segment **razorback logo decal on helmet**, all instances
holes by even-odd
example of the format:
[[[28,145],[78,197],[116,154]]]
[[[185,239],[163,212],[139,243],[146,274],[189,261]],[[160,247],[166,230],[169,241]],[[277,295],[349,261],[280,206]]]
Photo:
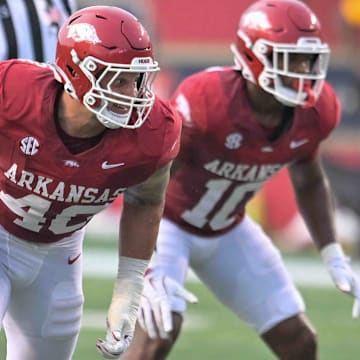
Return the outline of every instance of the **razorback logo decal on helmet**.
[[[69,25],[68,28],[68,33],[67,38],[72,38],[75,42],[87,41],[93,44],[101,43],[101,41],[98,36],[95,28],[93,25],[86,23],[79,23],[77,24]]]
[[[244,26],[248,26],[249,28],[256,29],[262,28],[263,29],[270,29],[271,25],[266,14],[259,11],[252,11],[254,12],[245,13],[243,21],[244,25]]]

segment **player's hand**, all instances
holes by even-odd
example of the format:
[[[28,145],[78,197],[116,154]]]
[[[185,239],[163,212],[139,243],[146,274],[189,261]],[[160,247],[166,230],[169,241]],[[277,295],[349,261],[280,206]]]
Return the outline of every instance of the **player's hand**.
[[[108,328],[105,340],[101,339],[98,339],[96,345],[98,351],[104,358],[109,359],[117,359],[130,345],[131,341],[131,337],[125,330],[123,333],[120,331],[111,331]]]
[[[321,250],[321,254],[326,265],[329,273],[333,281],[338,289],[353,296],[355,298],[353,306],[352,313],[353,318],[358,318],[360,314],[360,284],[359,280],[357,276],[353,271],[350,265],[350,259],[345,256],[339,244],[330,244]]]
[[[146,272],[143,292],[138,317],[139,323],[143,330],[148,334],[150,338],[168,338],[169,334],[173,328],[171,306],[171,297],[179,297],[191,303],[197,303],[198,301],[197,297],[186,289],[180,284],[164,274],[160,270],[149,268]]]
[[[148,264],[148,260],[120,256],[119,259],[118,273],[115,281],[112,299],[108,310],[107,319],[107,330],[105,340],[98,339],[96,345],[98,351],[107,359],[116,359],[127,350],[133,337],[138,311],[140,304],[144,281],[144,274]]]

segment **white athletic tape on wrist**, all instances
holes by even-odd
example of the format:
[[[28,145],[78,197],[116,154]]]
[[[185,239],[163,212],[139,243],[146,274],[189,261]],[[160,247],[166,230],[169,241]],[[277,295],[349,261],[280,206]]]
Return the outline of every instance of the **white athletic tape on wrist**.
[[[120,321],[120,317],[127,313],[135,325],[137,315],[137,311],[140,301],[144,283],[144,274],[150,260],[137,259],[128,257],[120,256],[119,261],[117,277],[115,281],[111,305],[110,305],[108,313],[108,320],[110,329],[116,329],[117,325]]]

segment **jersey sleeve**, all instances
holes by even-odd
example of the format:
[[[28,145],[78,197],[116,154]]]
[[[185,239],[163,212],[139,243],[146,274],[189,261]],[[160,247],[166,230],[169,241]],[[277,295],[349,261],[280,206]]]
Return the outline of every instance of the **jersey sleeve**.
[[[327,83],[325,84],[320,97],[315,107],[319,117],[320,117],[319,136],[321,141],[328,137],[331,132],[339,125],[341,118],[341,114],[342,110],[340,101],[331,85]]]
[[[41,95],[36,92],[31,92],[31,89],[36,87],[35,83],[37,79],[34,69],[41,69],[41,67],[34,67],[34,62],[19,59],[21,60],[10,60],[0,62],[0,117],[1,121],[21,121],[21,114],[26,114],[31,111],[34,107],[40,108],[41,104]],[[30,91],[23,91],[24,83],[29,90]],[[35,101],[33,100],[39,96],[39,101]],[[30,67],[33,70],[29,71]]]
[[[189,161],[193,153],[196,149],[196,138],[206,131],[206,118],[204,110],[205,108],[205,97],[200,95],[202,87],[197,75],[193,75],[183,81],[176,90],[170,101],[180,115],[182,123],[182,130],[180,152],[177,158],[181,161]]]
[[[180,147],[181,127],[181,123],[180,114],[172,107],[168,101],[163,100],[160,102],[161,106],[161,111],[165,118],[166,129],[165,129],[162,155],[157,165],[157,168],[161,168],[174,159],[178,155]]]
[[[339,125],[341,118],[341,104],[333,88],[327,83],[325,84],[320,97],[317,102],[314,108],[308,110],[310,116],[312,121],[318,123],[317,127],[313,129],[316,133],[316,146],[313,147],[312,151],[302,158],[298,159],[298,161],[308,161],[315,158],[319,152],[319,149],[322,141],[324,141],[335,129]]]

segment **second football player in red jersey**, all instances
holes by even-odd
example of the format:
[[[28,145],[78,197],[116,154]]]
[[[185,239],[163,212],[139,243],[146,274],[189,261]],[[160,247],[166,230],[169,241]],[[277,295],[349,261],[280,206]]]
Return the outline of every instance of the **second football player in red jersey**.
[[[143,285],[143,275],[154,248],[163,207],[165,188],[168,183],[170,164],[178,152],[181,122],[165,101],[156,97],[152,90],[152,82],[159,69],[153,55],[152,44],[146,31],[133,15],[117,7],[100,6],[85,8],[74,13],[60,29],[55,66],[21,60],[11,60],[0,63],[0,302],[0,324],[4,324],[7,341],[7,360],[70,360],[72,356],[80,328],[83,300],[81,272],[84,227],[94,215],[109,205],[120,193],[124,193],[124,203],[120,228],[118,273],[107,318],[108,329],[106,339],[97,341],[97,348],[107,358],[116,358],[130,345]]]
[[[303,299],[290,278],[278,251],[264,232],[245,212],[246,204],[264,183],[284,167],[288,167],[297,198],[298,204],[313,238],[336,285],[339,289],[360,299],[359,284],[336,238],[334,229],[332,199],[327,179],[321,166],[319,145],[338,125],[340,118],[340,104],[331,86],[325,81],[330,50],[323,40],[316,15],[304,3],[294,0],[259,0],[241,15],[236,42],[232,45],[236,68],[215,68],[190,76],[181,83],[173,97],[173,102],[183,116],[183,133],[180,153],[174,165],[174,174],[167,189],[166,206],[158,240],[155,263],[147,273],[140,315],[140,324],[131,347],[124,355],[124,359],[158,360],[166,357],[179,333],[186,306],[185,300],[196,300],[182,288],[189,266],[221,302],[256,331],[279,359],[316,360],[318,356],[315,332],[306,316]],[[358,309],[355,301],[355,316]]]

